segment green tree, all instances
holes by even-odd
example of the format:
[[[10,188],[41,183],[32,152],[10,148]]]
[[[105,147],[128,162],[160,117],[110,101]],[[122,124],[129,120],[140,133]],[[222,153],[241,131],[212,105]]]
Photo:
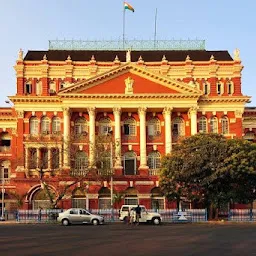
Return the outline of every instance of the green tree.
[[[215,183],[216,187],[212,190],[209,189],[211,185],[209,177],[213,177],[216,172],[222,165],[227,153],[227,144],[226,140],[223,136],[216,134],[199,134],[185,139],[181,143],[174,147],[171,155],[167,155],[163,160],[162,165],[163,166],[160,177],[160,185],[165,195],[169,200],[176,199],[178,204],[182,197],[183,198],[204,203],[206,205],[210,203],[214,207],[218,207],[219,200],[215,198],[222,195],[222,188],[221,184]],[[218,195],[216,195],[216,191],[220,191]]]

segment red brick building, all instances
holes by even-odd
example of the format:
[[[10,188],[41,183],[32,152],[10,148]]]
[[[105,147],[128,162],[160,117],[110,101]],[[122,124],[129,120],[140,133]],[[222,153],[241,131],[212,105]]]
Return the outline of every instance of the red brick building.
[[[171,153],[172,147],[180,138],[193,135],[200,132],[214,132],[221,133],[228,138],[242,137],[243,135],[252,137],[256,127],[252,124],[256,111],[245,107],[250,97],[242,95],[241,84],[241,72],[243,68],[237,49],[232,58],[227,51],[184,50],[59,50],[50,49],[46,51],[28,51],[24,58],[21,50],[15,66],[17,81],[17,94],[9,97],[14,107],[0,109],[0,155],[5,181],[5,201],[7,209],[14,208],[16,203],[12,193],[24,195],[23,209],[36,208],[40,205],[47,205],[42,192],[39,176],[39,165],[42,164],[44,180],[56,195],[77,177],[85,176],[96,157],[94,149],[98,135],[107,135],[111,130],[113,141],[118,142],[113,150],[115,155],[113,181],[114,194],[122,194],[123,198],[119,203],[134,204],[139,202],[150,209],[157,204],[162,208],[174,208],[175,204],[168,203],[162,195],[159,189],[158,175],[161,156]],[[59,203],[59,207],[81,206],[91,208],[109,208],[111,203],[110,196],[110,181],[106,179],[89,177],[80,182],[76,183]],[[80,135],[70,143],[75,145],[77,150],[71,160],[70,152],[67,145],[73,135]],[[243,124],[243,113],[246,120]]]

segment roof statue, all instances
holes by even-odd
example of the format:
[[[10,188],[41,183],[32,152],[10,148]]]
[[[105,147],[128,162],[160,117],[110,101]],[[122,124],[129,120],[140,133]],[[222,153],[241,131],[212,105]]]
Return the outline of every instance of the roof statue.
[[[241,60],[240,57],[240,51],[237,47],[234,51],[234,60],[236,61],[240,61]]]
[[[46,53],[43,57],[43,60],[47,60],[47,58]]]
[[[126,53],[126,62],[131,62],[131,50],[128,50]]]
[[[23,53],[22,49],[20,49],[18,55],[18,60],[23,60]]]
[[[188,55],[187,54],[186,61],[189,61],[190,60],[190,56]]]
[[[215,60],[213,55],[211,55],[210,60]]]

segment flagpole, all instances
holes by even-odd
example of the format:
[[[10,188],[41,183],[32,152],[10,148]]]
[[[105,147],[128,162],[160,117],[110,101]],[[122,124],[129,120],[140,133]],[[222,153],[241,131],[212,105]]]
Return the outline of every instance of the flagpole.
[[[125,47],[125,5],[124,7],[125,3],[124,1],[123,6],[123,50]]]
[[[157,9],[156,7],[155,16],[155,23],[154,38],[154,48],[156,48],[156,44],[157,30]]]

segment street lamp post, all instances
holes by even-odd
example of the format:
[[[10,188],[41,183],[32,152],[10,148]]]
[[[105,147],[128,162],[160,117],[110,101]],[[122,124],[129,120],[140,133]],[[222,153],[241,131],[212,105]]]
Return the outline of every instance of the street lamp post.
[[[110,189],[111,197],[111,218],[112,222],[114,220],[113,207],[113,149],[112,140],[110,143],[110,158],[111,156],[110,160],[111,176],[111,182],[110,180],[111,184],[109,185],[111,185]]]
[[[1,168],[2,170],[2,209],[0,221],[5,221],[4,212],[4,192],[5,194],[4,183],[5,183],[4,180],[4,166],[0,166],[3,168]]]

